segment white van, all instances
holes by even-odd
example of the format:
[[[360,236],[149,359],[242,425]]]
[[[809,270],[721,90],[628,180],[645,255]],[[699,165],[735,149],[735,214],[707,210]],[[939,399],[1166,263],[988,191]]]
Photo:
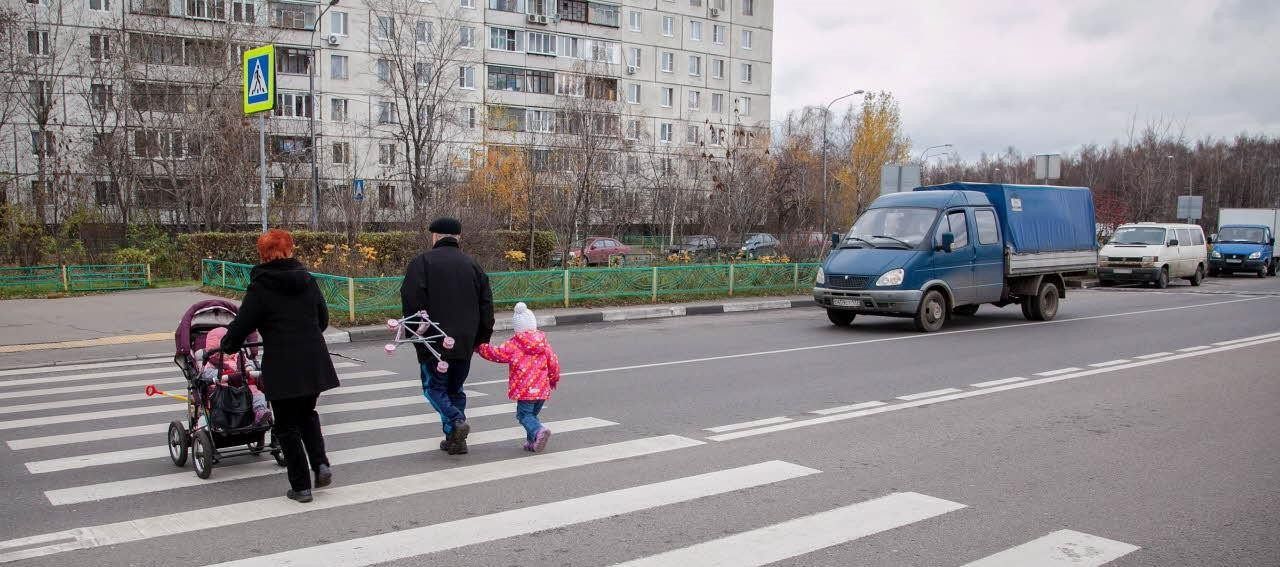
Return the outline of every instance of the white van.
[[[1199,286],[1207,269],[1207,252],[1205,236],[1200,226],[1191,224],[1155,223],[1145,222],[1120,226],[1100,253],[1098,275],[1101,285],[1108,286],[1120,282],[1141,282],[1152,283],[1159,288],[1165,288],[1171,279],[1188,279],[1193,286]]]

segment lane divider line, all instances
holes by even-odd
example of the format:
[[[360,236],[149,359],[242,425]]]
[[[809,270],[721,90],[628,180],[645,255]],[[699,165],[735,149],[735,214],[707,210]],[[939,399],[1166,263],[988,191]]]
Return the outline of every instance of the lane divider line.
[[[172,364],[172,355],[164,355],[164,356],[126,360],[115,362],[101,362],[59,365],[54,365],[0,370],[0,377],[22,375],[63,372],[105,368],[115,368],[156,364]],[[6,382],[0,381],[1,386]]]
[[[1104,362],[1089,364],[1088,366],[1095,368],[1101,368],[1132,362],[1128,359],[1118,359]]]
[[[898,396],[896,399],[908,401],[918,400],[952,393],[960,392],[961,390],[954,388],[945,388],[936,390],[923,392],[901,396]]]
[[[1076,372],[1081,370],[1081,368],[1075,367],[1064,368],[1055,370],[1037,373],[1034,375],[1042,377],[1049,377],[1072,373],[1072,372]]]
[[[1133,357],[1136,359],[1141,360],[1148,360],[1166,357],[1176,354],[1172,352],[1158,352],[1155,353]]]
[[[1213,348],[1209,346],[1201,345],[1200,346],[1196,346],[1177,349],[1178,352],[1188,353],[1192,352],[1196,352]]]
[[[853,404],[815,410],[807,412],[811,414],[826,415],[853,411],[886,405],[886,402],[878,401],[870,401]]]
[[[788,422],[791,418],[779,416],[751,421],[714,427],[704,429],[704,431],[715,433],[719,433],[743,429],[747,429],[762,426]]]
[[[1017,382],[1025,380],[1025,378],[1019,377],[1008,378],[988,381],[970,384],[971,387],[976,388],[984,388],[1006,384]]]

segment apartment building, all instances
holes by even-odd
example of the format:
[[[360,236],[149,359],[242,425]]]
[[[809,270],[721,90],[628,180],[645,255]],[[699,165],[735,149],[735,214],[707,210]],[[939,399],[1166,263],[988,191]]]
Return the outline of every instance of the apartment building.
[[[19,61],[6,70],[11,97],[23,99],[7,117],[8,156],[0,158],[17,181],[2,197],[10,202],[53,202],[56,197],[90,199],[107,211],[127,200],[132,208],[181,208],[176,195],[195,194],[224,176],[245,187],[244,217],[256,218],[257,122],[225,132],[239,108],[240,52],[268,42],[276,46],[276,107],[265,122],[273,198],[309,209],[312,150],[317,164],[322,210],[337,209],[353,197],[354,180],[363,180],[366,202],[385,217],[429,196],[412,188],[460,181],[493,147],[514,146],[530,149],[538,170],[554,169],[554,154],[584,132],[617,140],[605,148],[606,170],[622,173],[659,154],[662,175],[693,175],[694,166],[676,168],[671,161],[715,154],[735,125],[766,131],[770,107],[773,0],[337,0],[33,0],[20,5],[12,43]],[[120,159],[110,160],[109,143],[118,145]]]

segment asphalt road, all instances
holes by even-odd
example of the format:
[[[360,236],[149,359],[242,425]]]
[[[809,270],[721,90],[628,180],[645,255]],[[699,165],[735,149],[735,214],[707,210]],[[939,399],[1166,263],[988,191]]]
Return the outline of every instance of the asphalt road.
[[[168,361],[91,368],[0,371],[0,483],[8,497],[0,506],[0,562],[28,565],[286,565],[699,565],[1197,565],[1280,565],[1280,435],[1280,280],[1238,278],[1164,291],[1127,289],[1072,292],[1055,322],[1027,323],[1015,309],[983,309],[976,317],[957,319],[939,334],[919,335],[904,320],[860,318],[851,329],[834,328],[816,308],[551,329],[566,375],[542,418],[556,433],[546,454],[523,453],[505,396],[505,369],[476,359],[469,384],[473,430],[471,455],[450,457],[433,450],[439,432],[417,390],[417,371],[408,350],[388,358],[377,343],[334,349],[369,362],[340,369],[345,385],[320,400],[336,482],[307,506],[284,500],[285,479],[268,457],[228,459],[205,482],[169,463],[163,442],[164,423],[181,416],[182,405],[142,397],[140,381],[180,387]]]

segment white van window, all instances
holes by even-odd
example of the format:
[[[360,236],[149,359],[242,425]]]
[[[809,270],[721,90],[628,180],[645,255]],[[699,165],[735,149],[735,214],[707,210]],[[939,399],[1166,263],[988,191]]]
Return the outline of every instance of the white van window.
[[[1193,245],[1192,235],[1191,237],[1192,230],[1184,228],[1182,229],[1177,229],[1177,237],[1179,241],[1179,246],[1189,246]]]
[[[1123,227],[1118,229],[1109,244],[1128,245],[1162,245],[1167,241],[1165,237],[1165,229],[1161,227]]]
[[[1205,244],[1203,232],[1201,229],[1192,229],[1192,244],[1202,246]]]

